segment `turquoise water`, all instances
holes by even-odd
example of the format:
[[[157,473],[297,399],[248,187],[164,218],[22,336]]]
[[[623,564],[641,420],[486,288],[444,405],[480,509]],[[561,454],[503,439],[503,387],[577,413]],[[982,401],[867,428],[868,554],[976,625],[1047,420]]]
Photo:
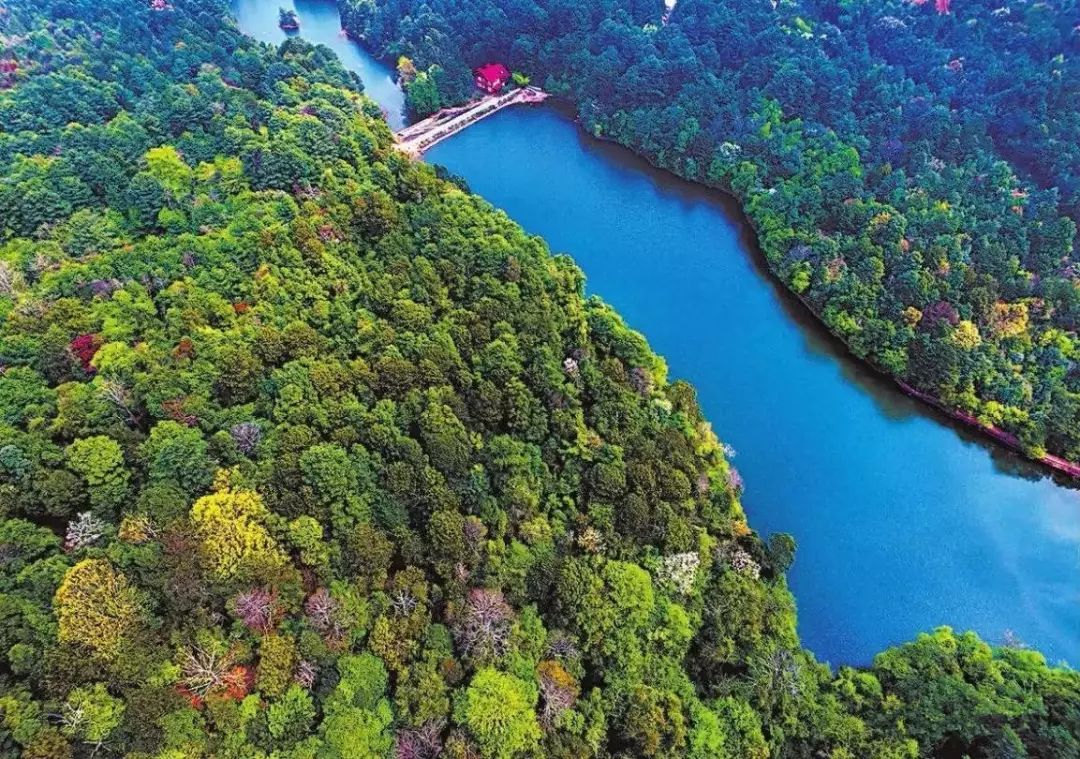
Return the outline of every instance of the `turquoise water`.
[[[748,484],[744,501],[752,525],[761,532],[790,531],[800,546],[789,580],[798,603],[800,634],[820,659],[835,663],[866,664],[875,652],[941,624],[974,629],[990,641],[1001,641],[1008,632],[1052,658],[1080,662],[1080,492],[1058,485],[1041,470],[951,424],[850,359],[805,312],[769,279],[738,210],[718,195],[655,171],[622,149],[591,140],[554,107],[521,107],[504,110],[435,147],[426,157],[465,178],[472,188],[559,251],[571,254],[587,274],[590,290],[611,302],[669,363],[671,375],[692,381],[719,436],[737,449],[736,463]],[[296,4],[306,38],[331,45],[364,79],[370,95],[381,99],[388,70],[338,34],[337,12],[327,0],[301,0]],[[280,41],[276,3],[240,0],[236,8],[242,28],[260,39]],[[399,92],[383,106],[401,112]]]

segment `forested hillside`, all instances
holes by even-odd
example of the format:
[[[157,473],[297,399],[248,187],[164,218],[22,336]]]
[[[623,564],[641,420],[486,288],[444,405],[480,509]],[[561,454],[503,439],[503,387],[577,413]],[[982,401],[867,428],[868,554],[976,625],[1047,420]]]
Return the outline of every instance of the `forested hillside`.
[[[582,124],[596,136],[618,141],[681,176],[731,191],[742,201],[772,270],[861,358],[936,399],[1038,458],[1048,452],[1080,463],[1080,376],[1077,331],[1080,321],[1080,265],[1074,259],[1080,204],[1080,8],[1074,0],[1052,3],[1021,0],[760,0],[680,0],[664,25],[661,3],[638,0],[422,0],[340,0],[347,26],[383,57],[410,56],[407,92],[414,109],[424,111],[470,96],[469,66],[500,59],[576,105]]]
[[[764,542],[747,526],[739,501],[742,485],[684,382],[669,382],[663,361],[601,301],[584,298],[581,271],[454,182],[394,152],[389,129],[329,51],[293,39],[275,50],[239,36],[220,0],[8,0],[0,5],[0,368],[0,755],[15,757],[316,757],[751,757],[1080,756],[1080,676],[1020,647],[996,648],[944,628],[879,656],[870,669],[829,672],[800,647],[784,575],[795,547],[786,535]]]

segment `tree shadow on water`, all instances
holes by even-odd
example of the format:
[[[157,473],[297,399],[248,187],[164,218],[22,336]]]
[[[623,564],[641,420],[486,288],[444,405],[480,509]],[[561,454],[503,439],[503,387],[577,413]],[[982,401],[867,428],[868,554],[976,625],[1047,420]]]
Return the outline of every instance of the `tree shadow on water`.
[[[721,212],[734,229],[739,248],[744,251],[755,274],[768,284],[772,296],[788,321],[795,324],[803,341],[804,349],[811,355],[831,362],[838,367],[844,381],[856,387],[873,401],[878,412],[890,421],[901,422],[928,420],[950,429],[965,446],[978,446],[989,456],[996,472],[1032,482],[1050,478],[1059,486],[1080,491],[1080,482],[1034,462],[928,404],[905,394],[893,380],[868,363],[856,357],[840,339],[833,335],[803,302],[783,285],[771,271],[752,225],[735,197],[723,191],[685,180],[652,164],[648,160],[618,144],[594,138],[579,127],[575,130],[582,150],[625,171],[645,176],[660,193],[678,200],[688,208],[706,205]],[[548,107],[573,120],[574,110],[565,103],[557,102]]]

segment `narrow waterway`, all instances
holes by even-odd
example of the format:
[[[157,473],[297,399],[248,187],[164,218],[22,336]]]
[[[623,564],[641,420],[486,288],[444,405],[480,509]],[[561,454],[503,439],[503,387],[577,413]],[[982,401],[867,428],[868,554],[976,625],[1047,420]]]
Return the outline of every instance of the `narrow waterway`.
[[[941,624],[975,631],[998,643],[1009,633],[1053,659],[1080,663],[1080,492],[1055,483],[1045,472],[955,426],[854,362],[767,276],[739,210],[719,195],[654,170],[624,150],[589,139],[557,108],[516,106],[482,121],[434,148],[426,157],[465,178],[476,191],[559,251],[571,254],[588,276],[588,289],[611,302],[669,363],[671,375],[692,381],[718,434],[738,451],[735,460],[748,485],[744,501],[753,527],[764,533],[790,531],[800,547],[789,579],[798,604],[802,641],[822,659],[834,663],[866,664],[875,652]],[[401,96],[388,69],[342,36],[335,6],[329,0],[296,0],[304,37],[332,47],[388,112],[393,124],[400,123]],[[275,44],[285,37],[276,25],[278,4],[264,0],[236,0],[234,8],[243,31]]]

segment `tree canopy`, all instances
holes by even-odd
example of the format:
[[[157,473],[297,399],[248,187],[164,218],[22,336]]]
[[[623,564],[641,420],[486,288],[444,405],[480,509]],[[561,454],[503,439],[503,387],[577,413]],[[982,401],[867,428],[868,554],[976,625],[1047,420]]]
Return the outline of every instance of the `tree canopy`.
[[[681,0],[665,15],[661,2],[545,0],[340,0],[345,25],[383,57],[406,56],[417,76],[404,85],[411,111],[421,114],[474,95],[470,67],[499,59],[575,105],[583,127],[596,137],[616,141],[682,177],[728,191],[739,199],[773,273],[858,356],[964,420],[1040,460],[1051,454],[1080,465],[1080,266],[1075,257],[1080,214],[1080,38],[1076,0],[1052,3],[1015,0],[785,0],[773,3],[738,0]]]
[[[4,77],[0,101],[0,595],[0,756],[161,758],[458,757],[1076,756],[1080,751],[1080,676],[1028,650],[997,648],[945,628],[884,653],[869,667],[831,672],[800,646],[784,572],[793,559],[792,540],[762,541],[748,525],[739,500],[741,482],[685,382],[669,381],[663,360],[602,301],[585,297],[582,273],[449,176],[398,154],[378,110],[328,50],[292,38],[275,50],[239,35],[221,0],[16,0],[2,8]]]

